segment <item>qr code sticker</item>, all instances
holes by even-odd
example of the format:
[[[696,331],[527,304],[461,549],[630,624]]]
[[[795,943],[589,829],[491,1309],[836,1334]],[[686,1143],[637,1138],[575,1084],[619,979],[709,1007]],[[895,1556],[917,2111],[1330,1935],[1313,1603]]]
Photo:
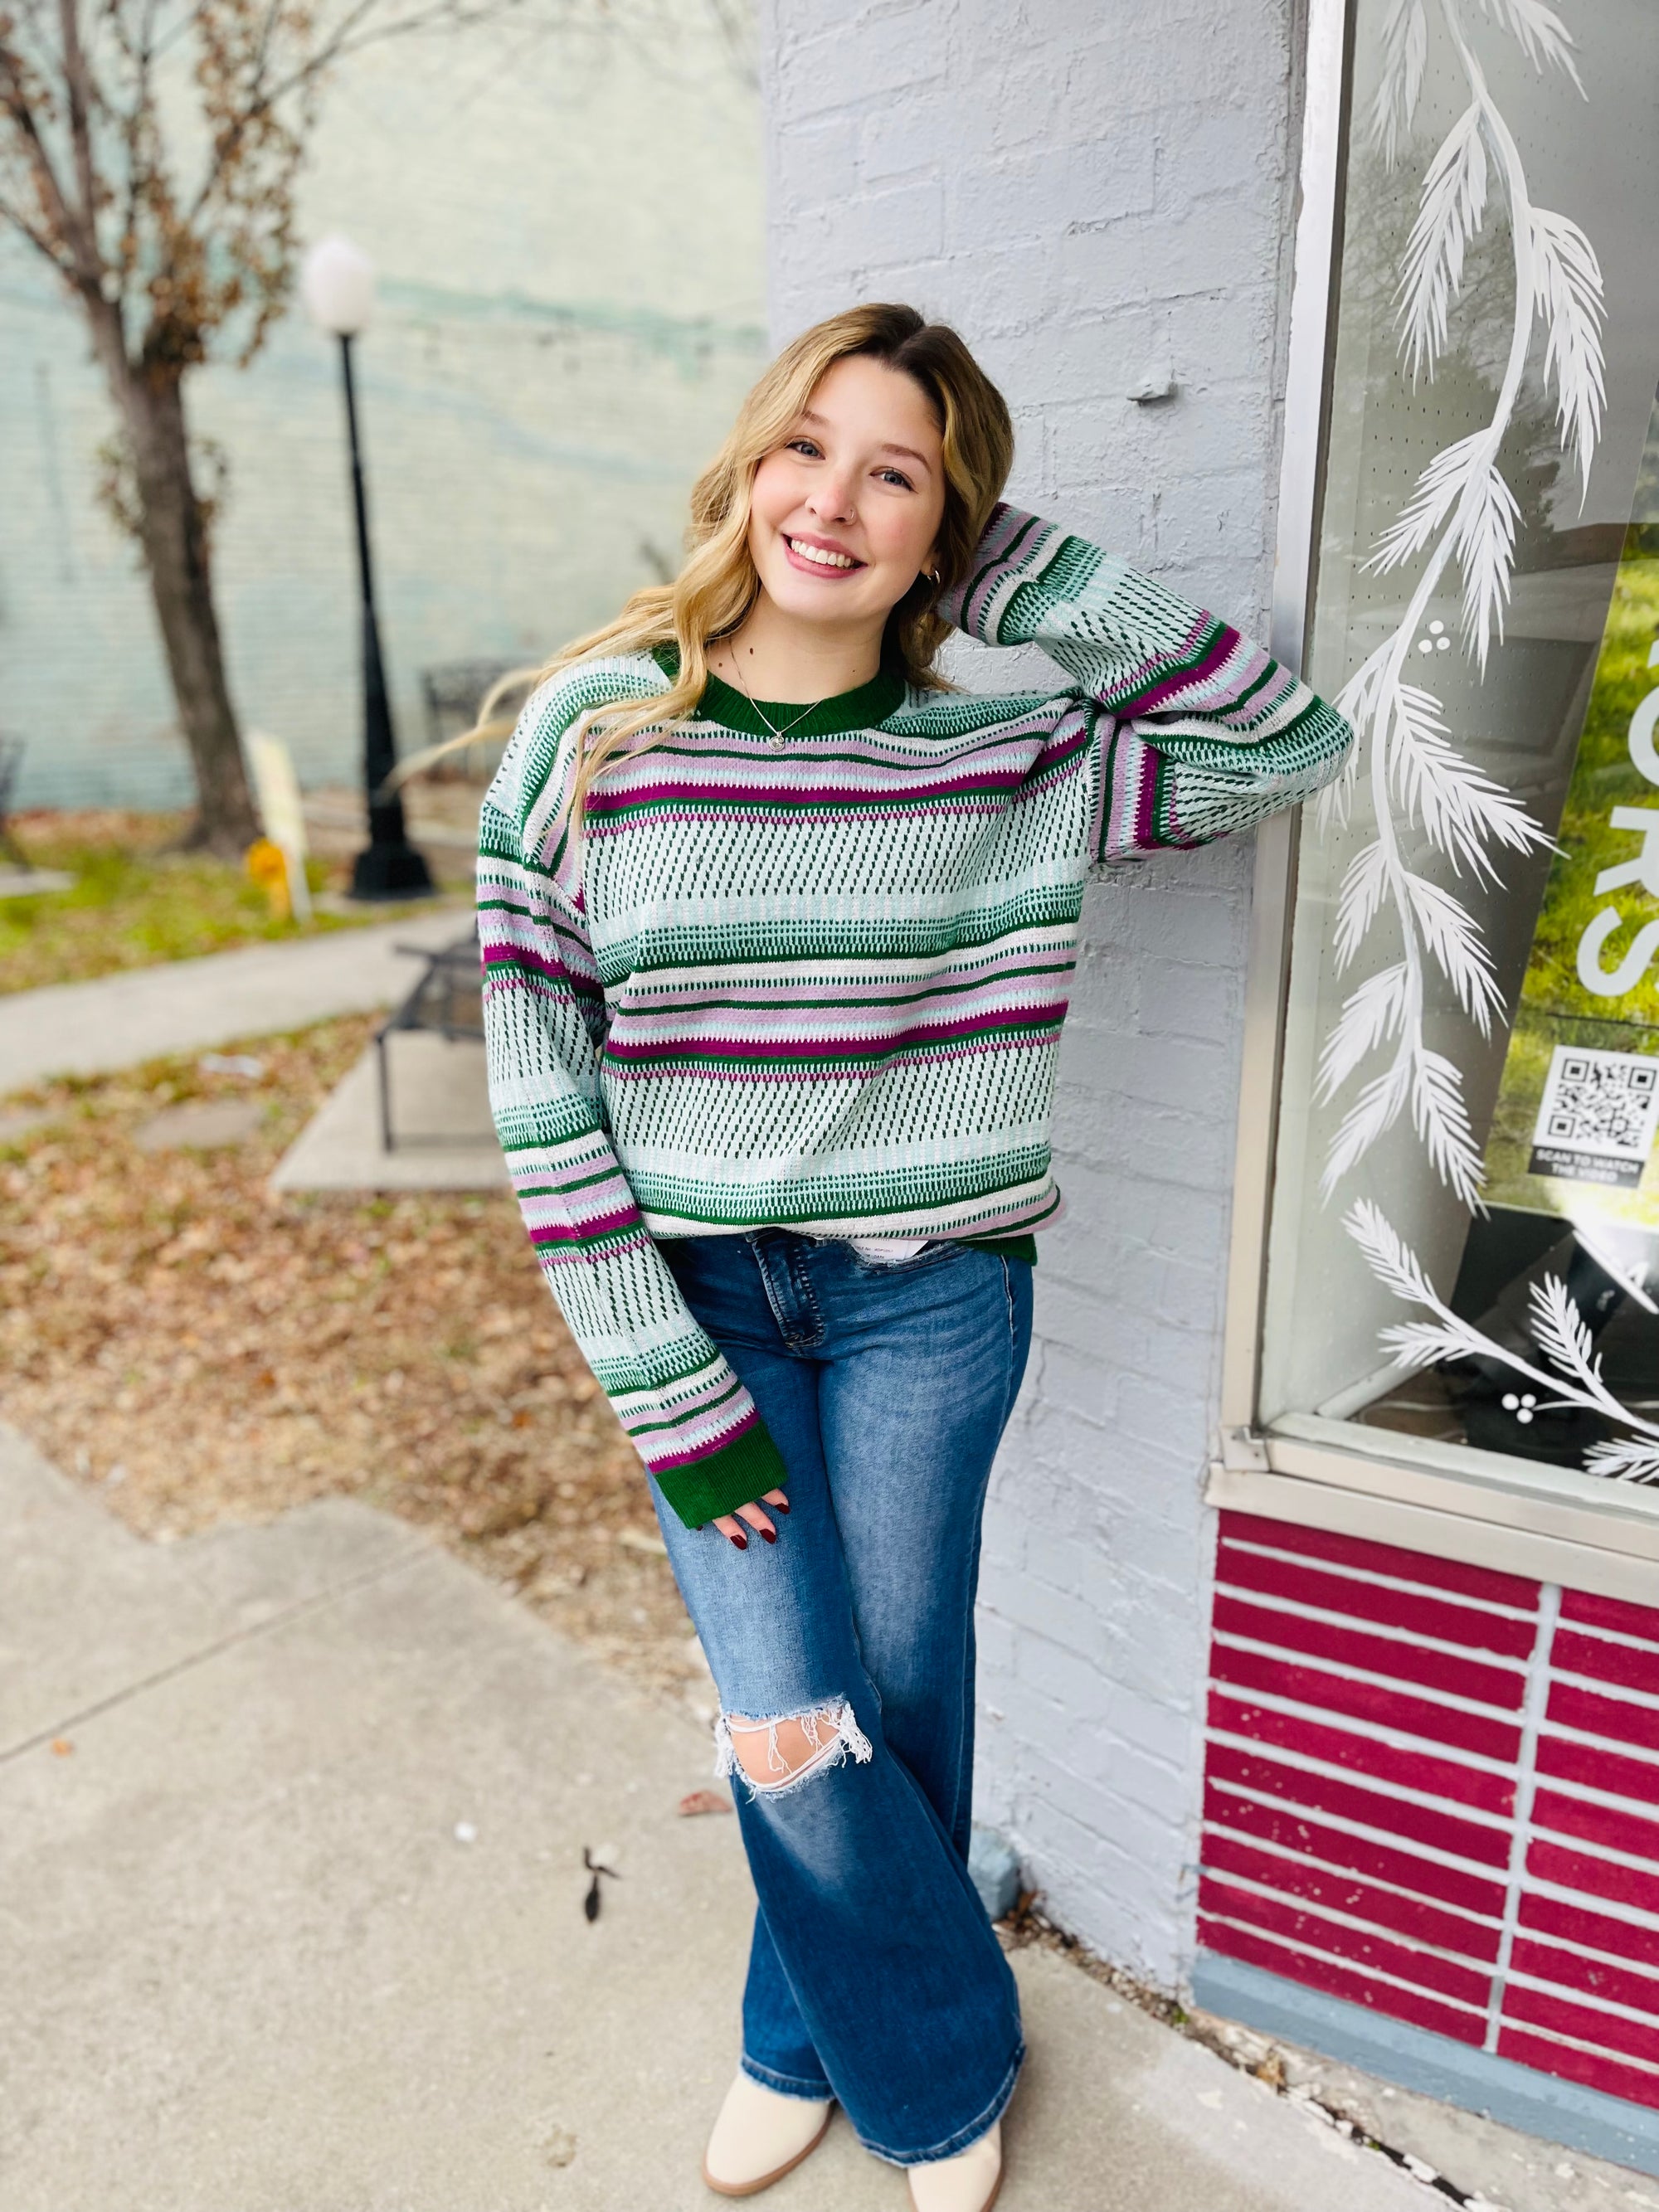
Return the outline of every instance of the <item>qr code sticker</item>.
[[[1632,1188],[1639,1183],[1659,1127],[1659,1056],[1556,1045],[1534,1133],[1531,1172]]]

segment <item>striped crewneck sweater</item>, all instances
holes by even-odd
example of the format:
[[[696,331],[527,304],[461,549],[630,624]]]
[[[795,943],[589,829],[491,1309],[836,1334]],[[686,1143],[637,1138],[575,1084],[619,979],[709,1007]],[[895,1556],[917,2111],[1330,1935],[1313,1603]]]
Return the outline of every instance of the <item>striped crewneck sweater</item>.
[[[1050,1169],[1050,1106],[1088,867],[1208,842],[1310,795],[1336,773],[1352,733],[1332,708],[1240,634],[1077,536],[1002,505],[945,615],[988,645],[1037,645],[1058,666],[1053,687],[1003,696],[912,689],[893,672],[821,703],[777,738],[744,695],[711,678],[694,720],[637,746],[594,787],[580,840],[568,828],[578,718],[588,708],[665,691],[671,674],[650,654],[592,659],[559,671],[529,700],[483,808],[477,881],[491,1107],[531,1238],[565,1319],[645,1463],[688,1527],[756,1498],[786,1478],[781,1456],[745,1389],[683,1301],[656,1240],[778,1225],[821,1236],[1008,1237],[1051,1222],[1061,1204]],[[799,710],[763,702],[778,725]]]

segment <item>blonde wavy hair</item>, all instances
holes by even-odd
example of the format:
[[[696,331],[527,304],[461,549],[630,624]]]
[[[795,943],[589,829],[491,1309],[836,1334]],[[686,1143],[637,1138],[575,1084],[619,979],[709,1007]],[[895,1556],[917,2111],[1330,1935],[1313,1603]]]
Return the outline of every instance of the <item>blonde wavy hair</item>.
[[[678,648],[678,671],[667,692],[588,710],[577,727],[580,758],[570,800],[571,823],[580,830],[587,795],[607,766],[649,730],[660,735],[692,714],[708,676],[708,646],[738,630],[761,589],[749,548],[751,488],[759,463],[783,441],[825,373],[840,359],[863,355],[913,378],[930,403],[941,434],[945,483],[934,575],[919,578],[889,614],[884,641],[883,661],[917,687],[946,689],[933,664],[951,626],[937,611],[939,599],[963,580],[1012,462],[1013,433],[1006,404],[955,331],[900,304],[872,303],[850,308],[811,326],[782,350],[748,392],[726,442],[692,489],[685,562],[675,580],[636,590],[614,620],[567,645],[544,668],[505,676],[486,697],[473,730],[409,762],[404,774],[418,771],[439,755],[505,731],[493,717],[507,695],[588,659],[641,653],[671,643]]]

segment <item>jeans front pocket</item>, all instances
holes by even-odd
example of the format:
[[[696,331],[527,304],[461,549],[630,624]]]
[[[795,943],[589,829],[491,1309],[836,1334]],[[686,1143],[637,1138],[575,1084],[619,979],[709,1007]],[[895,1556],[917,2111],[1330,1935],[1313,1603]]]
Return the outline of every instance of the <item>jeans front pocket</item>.
[[[856,1269],[875,1277],[897,1279],[909,1276],[957,1255],[969,1249],[957,1239],[939,1238],[931,1240],[920,1252],[896,1259],[875,1259],[854,1247],[849,1239],[845,1241],[848,1255]]]

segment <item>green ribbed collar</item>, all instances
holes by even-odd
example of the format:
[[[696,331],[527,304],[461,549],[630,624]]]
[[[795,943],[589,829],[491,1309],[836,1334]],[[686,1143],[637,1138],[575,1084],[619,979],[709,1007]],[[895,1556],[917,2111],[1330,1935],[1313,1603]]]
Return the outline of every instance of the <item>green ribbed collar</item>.
[[[871,682],[825,699],[789,728],[802,702],[760,702],[775,725],[784,731],[786,739],[830,735],[878,726],[901,705],[906,690],[902,677],[884,666]],[[697,717],[763,738],[774,734],[747,696],[710,672],[696,710]],[[653,648],[653,657],[671,678],[678,672],[678,648],[671,643]]]

